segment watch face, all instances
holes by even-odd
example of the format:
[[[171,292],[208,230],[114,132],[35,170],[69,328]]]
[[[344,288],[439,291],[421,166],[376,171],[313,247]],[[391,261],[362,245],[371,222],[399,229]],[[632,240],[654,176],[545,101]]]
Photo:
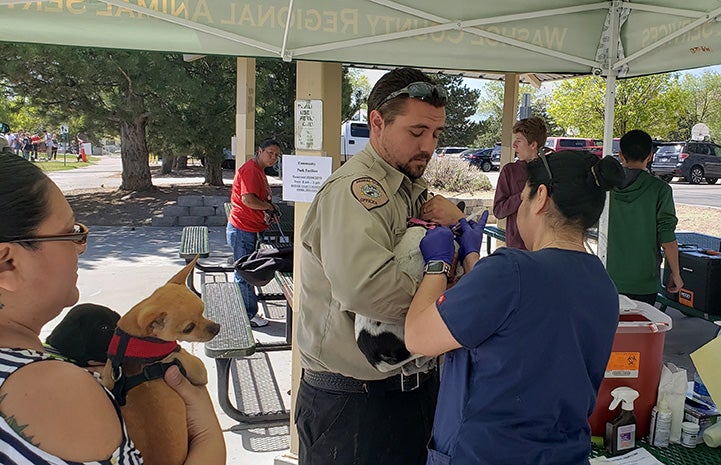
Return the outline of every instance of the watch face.
[[[442,273],[444,270],[444,262],[440,261],[430,261],[426,266],[426,272],[429,273]]]

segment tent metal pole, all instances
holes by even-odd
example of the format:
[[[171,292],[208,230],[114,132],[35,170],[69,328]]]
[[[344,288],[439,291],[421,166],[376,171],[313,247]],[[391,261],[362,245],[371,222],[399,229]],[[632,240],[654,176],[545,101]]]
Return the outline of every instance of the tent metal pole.
[[[614,1],[609,12],[610,25],[609,23],[610,39],[607,43],[606,63],[603,65],[607,68],[606,85],[606,90],[604,112],[604,135],[603,152],[604,156],[610,156],[612,152],[615,98],[616,90],[616,80],[618,72],[613,63],[618,62],[619,48],[621,4],[625,2]],[[605,267],[606,263],[608,238],[609,204],[610,195],[606,194],[605,202],[603,211],[599,220],[598,231],[598,241],[597,254]]]

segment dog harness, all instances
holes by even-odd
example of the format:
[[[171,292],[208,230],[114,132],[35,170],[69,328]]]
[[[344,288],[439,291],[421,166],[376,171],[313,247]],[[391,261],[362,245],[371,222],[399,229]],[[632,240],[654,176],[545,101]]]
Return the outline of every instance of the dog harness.
[[[180,361],[164,362],[159,362],[172,353],[180,350],[179,344],[175,341],[166,341],[151,337],[139,337],[131,335],[119,328],[116,328],[108,349],[108,359],[111,363],[112,369],[112,378],[115,383],[111,391],[120,406],[125,405],[127,393],[133,388],[145,382],[161,378],[170,366],[177,365],[184,377],[186,373]],[[129,377],[123,372],[122,363],[129,360],[144,364],[140,373]]]

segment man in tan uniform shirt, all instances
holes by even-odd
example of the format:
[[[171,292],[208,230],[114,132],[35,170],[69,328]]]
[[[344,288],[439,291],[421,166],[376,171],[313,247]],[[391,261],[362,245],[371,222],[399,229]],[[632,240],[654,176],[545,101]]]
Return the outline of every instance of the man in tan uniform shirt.
[[[355,313],[386,323],[402,324],[419,282],[399,270],[392,250],[405,232],[409,217],[421,217],[448,225],[456,222],[463,214],[445,199],[437,199],[427,203],[427,184],[421,177],[445,123],[446,90],[417,69],[403,68],[386,73],[375,85],[368,99],[370,144],[327,179],[311,205],[302,228],[300,311],[298,326],[298,345],[304,372],[296,403],[296,421],[300,435],[300,465],[333,465],[426,464],[426,442],[430,436],[439,379],[435,370],[412,377],[403,377],[399,370],[381,373],[371,365],[358,348],[354,333]]]

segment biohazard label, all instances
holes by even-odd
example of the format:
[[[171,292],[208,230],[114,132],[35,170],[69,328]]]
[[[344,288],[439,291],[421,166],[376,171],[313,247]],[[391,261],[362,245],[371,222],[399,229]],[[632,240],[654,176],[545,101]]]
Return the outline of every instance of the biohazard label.
[[[605,373],[605,378],[639,378],[640,352],[612,352],[609,359]]]

